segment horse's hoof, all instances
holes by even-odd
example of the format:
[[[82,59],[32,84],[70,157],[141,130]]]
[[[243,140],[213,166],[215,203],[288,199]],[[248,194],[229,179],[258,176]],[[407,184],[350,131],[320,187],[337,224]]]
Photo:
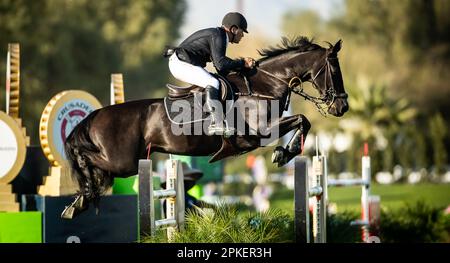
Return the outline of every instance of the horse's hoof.
[[[277,146],[274,151],[272,155],[272,163],[277,163],[281,162],[284,156],[284,148],[280,146]]]
[[[66,206],[61,215],[61,218],[64,219],[69,219],[69,220],[74,218],[75,214],[75,209],[71,204],[70,206]]]
[[[72,219],[76,217],[77,215],[86,210],[87,210],[88,206],[86,202],[85,201],[85,197],[81,195],[78,195],[74,201],[68,206],[67,205],[61,214],[61,218],[64,219]]]

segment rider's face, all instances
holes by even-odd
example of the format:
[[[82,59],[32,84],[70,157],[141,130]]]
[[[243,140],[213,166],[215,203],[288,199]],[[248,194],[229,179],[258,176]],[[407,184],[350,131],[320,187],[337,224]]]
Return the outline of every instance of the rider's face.
[[[234,28],[235,32],[234,31],[235,35],[234,39],[232,43],[239,43],[243,37],[244,35],[244,33],[242,29],[235,29]]]

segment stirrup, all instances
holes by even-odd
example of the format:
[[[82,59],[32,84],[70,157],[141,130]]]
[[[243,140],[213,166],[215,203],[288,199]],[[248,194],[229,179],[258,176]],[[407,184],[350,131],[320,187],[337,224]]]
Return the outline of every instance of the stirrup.
[[[236,133],[236,129],[233,127],[231,127],[229,126],[227,121],[225,120],[224,119],[225,128],[224,137],[226,138],[230,137]]]
[[[217,124],[210,125],[208,128],[208,135],[222,135],[226,138],[227,138],[235,134],[236,129],[232,127],[229,127],[227,122],[225,120],[225,126],[223,127],[217,126]]]

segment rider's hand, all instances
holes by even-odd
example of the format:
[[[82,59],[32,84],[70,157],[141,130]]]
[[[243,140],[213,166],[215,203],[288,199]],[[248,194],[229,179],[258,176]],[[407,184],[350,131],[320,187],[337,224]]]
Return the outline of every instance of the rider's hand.
[[[248,57],[244,58],[245,64],[246,69],[247,68],[251,68],[250,69],[254,67],[256,63],[256,62],[253,58]]]

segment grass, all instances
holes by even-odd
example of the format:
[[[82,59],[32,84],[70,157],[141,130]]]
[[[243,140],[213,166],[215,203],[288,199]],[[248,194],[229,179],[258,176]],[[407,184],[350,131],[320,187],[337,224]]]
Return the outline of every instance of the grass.
[[[267,212],[259,213],[234,205],[221,204],[212,209],[198,209],[190,210],[186,216],[185,231],[176,233],[172,242],[179,243],[271,243],[294,242],[293,215],[293,192],[283,188],[278,188],[271,199],[271,208]],[[382,208],[378,235],[383,243],[393,243],[404,242],[409,243],[450,242],[450,216],[444,214],[443,208],[447,207],[450,202],[450,185],[427,184],[413,185],[373,185],[372,194],[380,195]],[[350,225],[351,221],[359,218],[361,189],[357,187],[348,187],[344,188],[329,188],[330,201],[338,204],[338,213],[329,215],[327,219],[327,242],[334,243],[356,243],[361,242],[361,233],[359,227]],[[145,237],[144,242],[154,243],[167,242],[165,231],[160,230],[155,237]]]
[[[409,243],[450,242],[450,215],[445,216],[443,209],[450,205],[450,184],[438,184],[425,183],[416,185],[404,184],[384,185],[372,184],[371,195],[379,195],[381,200],[380,237],[383,243]],[[349,243],[360,242],[360,233],[358,228],[350,227],[349,222],[360,217],[361,210],[360,205],[361,187],[332,187],[328,189],[329,202],[336,203],[338,214],[330,216],[327,220],[327,241],[333,243]],[[279,209],[293,217],[294,210],[293,191],[285,188],[278,188],[271,197],[271,208]]]
[[[263,213],[248,212],[242,213],[237,206],[231,205],[220,204],[213,209],[199,209],[195,208],[188,211],[186,215],[185,230],[181,232],[176,232],[172,241],[176,243],[254,243],[293,242],[293,222],[290,216],[280,210],[272,209]],[[147,236],[143,238],[143,242],[148,243],[153,243],[168,242],[164,229],[157,232],[155,237],[151,237]]]
[[[415,203],[418,201],[422,201],[431,206],[436,207],[444,208],[450,205],[450,184],[424,184],[413,185],[406,184],[390,185],[372,185],[371,192],[372,195],[379,195],[381,198],[381,208],[385,210],[397,210],[403,207],[407,204]],[[331,187],[328,190],[329,201],[337,204],[338,212],[349,211],[355,212],[360,210],[361,187],[342,187],[341,188]],[[294,206],[293,198],[294,192],[285,188],[280,188],[274,192],[271,198],[271,207],[280,209],[290,214],[293,214]]]

